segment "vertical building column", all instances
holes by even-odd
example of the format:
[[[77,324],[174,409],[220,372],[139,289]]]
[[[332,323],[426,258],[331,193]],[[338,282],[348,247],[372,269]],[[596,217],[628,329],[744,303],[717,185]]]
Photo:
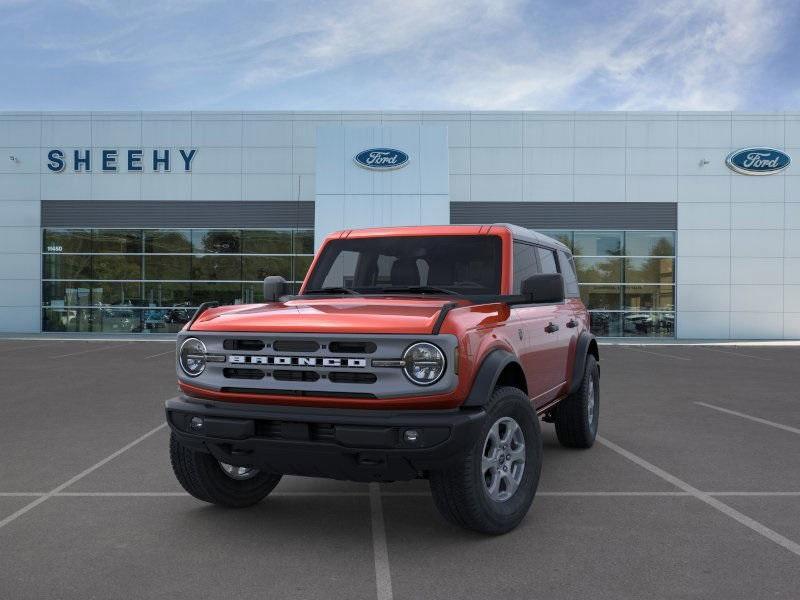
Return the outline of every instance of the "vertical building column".
[[[421,122],[370,126],[328,125],[317,129],[315,204],[315,249],[319,246],[327,234],[338,229],[386,226],[441,224],[449,224],[449,159],[446,127],[441,125],[426,125]],[[380,147],[400,150],[409,155],[408,163],[399,168],[390,170],[370,170],[358,165],[353,156],[364,150]]]

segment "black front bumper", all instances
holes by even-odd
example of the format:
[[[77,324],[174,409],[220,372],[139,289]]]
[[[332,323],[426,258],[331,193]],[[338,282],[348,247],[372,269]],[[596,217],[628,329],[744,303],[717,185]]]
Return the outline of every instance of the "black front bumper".
[[[167,422],[182,444],[212,454],[219,460],[238,466],[255,466],[269,472],[360,481],[387,481],[416,479],[429,471],[446,468],[474,443],[486,414],[481,408],[425,411],[330,409],[211,402],[181,396],[166,401]],[[405,435],[410,431],[416,432],[416,441],[410,441]]]

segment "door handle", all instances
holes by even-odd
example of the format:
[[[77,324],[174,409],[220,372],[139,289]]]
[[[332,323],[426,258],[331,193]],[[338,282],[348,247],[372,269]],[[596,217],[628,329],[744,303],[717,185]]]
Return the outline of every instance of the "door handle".
[[[577,327],[578,323],[575,319],[570,319],[566,324],[566,325],[568,328],[572,328]]]
[[[556,324],[552,322],[551,322],[544,328],[545,332],[550,333],[551,333],[555,332],[559,330],[559,325]]]

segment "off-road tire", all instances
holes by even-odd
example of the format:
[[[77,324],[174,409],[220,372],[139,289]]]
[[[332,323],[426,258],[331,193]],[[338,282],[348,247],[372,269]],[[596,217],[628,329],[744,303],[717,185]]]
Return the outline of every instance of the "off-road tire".
[[[178,481],[187,492],[199,500],[231,508],[243,508],[257,504],[271,492],[281,479],[281,475],[261,472],[246,480],[237,480],[230,477],[222,470],[218,461],[210,454],[193,450],[182,445],[173,433],[170,438],[170,455],[172,467]]]
[[[527,395],[519,389],[511,387],[500,387],[495,390],[486,408],[487,416],[479,434],[464,456],[448,469],[431,473],[430,485],[434,501],[441,515],[453,524],[482,533],[496,535],[505,533],[515,528],[526,515],[535,495],[541,470],[542,454],[542,444],[539,421]],[[511,497],[501,502],[493,500],[487,491],[481,466],[481,460],[487,436],[494,423],[502,417],[511,417],[516,421],[524,436],[525,450],[525,464],[519,486]]]
[[[599,367],[594,356],[590,354],[587,357],[582,381],[578,390],[556,406],[552,413],[556,434],[559,441],[563,446],[575,448],[588,448],[592,446],[597,435],[600,403],[599,382]],[[593,391],[593,403],[590,403],[590,395]]]

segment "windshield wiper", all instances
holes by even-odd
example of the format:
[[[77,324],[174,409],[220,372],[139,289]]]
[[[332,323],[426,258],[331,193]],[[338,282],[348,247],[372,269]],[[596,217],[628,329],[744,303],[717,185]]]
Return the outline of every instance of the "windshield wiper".
[[[344,287],[334,286],[329,287],[325,287],[318,289],[311,290],[307,290],[303,293],[307,295],[314,294],[338,294],[357,295],[361,295],[360,293],[354,290]]]
[[[426,286],[389,287],[379,289],[379,293],[401,293],[424,294],[436,294],[457,295],[461,295],[460,293],[449,289],[426,285]]]

